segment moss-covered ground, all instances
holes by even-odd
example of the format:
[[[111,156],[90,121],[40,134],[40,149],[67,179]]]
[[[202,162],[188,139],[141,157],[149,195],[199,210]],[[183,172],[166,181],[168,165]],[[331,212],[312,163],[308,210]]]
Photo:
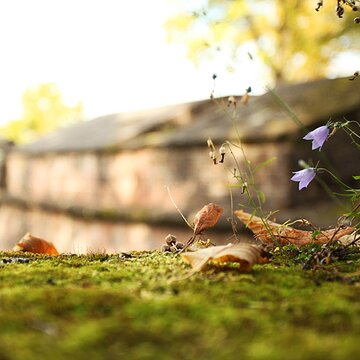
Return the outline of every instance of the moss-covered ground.
[[[28,254],[0,253],[0,359],[151,359],[356,359],[360,357],[360,273],[360,256],[353,254],[320,270],[303,270],[302,265],[309,253],[290,249],[286,252],[279,251],[268,265],[255,265],[250,274],[239,273],[235,266],[210,267],[204,272],[188,276],[190,269],[178,256],[156,252],[141,252],[122,255],[90,255],[86,256],[66,255],[51,257]]]

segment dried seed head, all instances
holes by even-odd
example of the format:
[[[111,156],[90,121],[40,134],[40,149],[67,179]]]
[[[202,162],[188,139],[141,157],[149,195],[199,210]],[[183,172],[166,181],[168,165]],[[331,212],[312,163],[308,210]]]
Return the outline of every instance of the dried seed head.
[[[214,151],[210,151],[209,153],[209,157],[210,157],[212,161],[213,159],[214,164],[218,163],[217,162],[216,156],[216,152]]]
[[[170,250],[172,253],[176,253],[178,250],[177,246],[175,244],[171,246],[170,245]]]
[[[348,79],[352,81],[356,79],[359,75],[360,74],[359,71],[355,71],[357,72],[354,72],[353,76],[350,78]]]
[[[210,150],[215,151],[215,147],[213,143],[211,138],[209,137],[207,140],[207,144]]]
[[[220,155],[222,155],[226,154],[226,148],[224,144],[220,147],[219,151]]]
[[[236,107],[236,100],[234,96],[230,96],[228,99],[228,100],[227,106],[230,107],[228,106],[232,106]]]
[[[161,251],[164,252],[170,252],[171,250],[170,246],[166,244],[163,244],[161,247]]]
[[[243,194],[247,191],[248,185],[249,184],[245,181],[242,185],[242,189],[241,194]]]
[[[360,23],[360,17],[355,17],[354,20],[355,23],[358,24]]]
[[[240,104],[243,105],[247,105],[249,101],[249,97],[250,98],[248,94],[248,92],[247,92],[241,97]]]
[[[342,5],[338,2],[336,9],[336,13],[339,18],[343,18],[344,13],[344,9]]]
[[[179,249],[183,249],[185,245],[181,242],[177,242],[176,245],[177,248]]]
[[[172,245],[176,243],[176,236],[171,234],[169,234],[165,237],[165,241],[167,245]]]
[[[317,6],[315,10],[317,11],[321,10],[320,9],[323,5],[323,0],[319,0],[317,3]]]
[[[220,147],[219,152],[221,156],[221,158],[219,162],[222,163],[224,162],[224,160],[226,152],[226,148],[224,144]]]

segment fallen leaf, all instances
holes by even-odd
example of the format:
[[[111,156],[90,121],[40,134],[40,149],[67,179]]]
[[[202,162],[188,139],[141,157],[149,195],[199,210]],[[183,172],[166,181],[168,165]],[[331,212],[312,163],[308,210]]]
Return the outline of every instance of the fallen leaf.
[[[254,234],[257,239],[266,244],[270,244],[275,245],[274,242],[277,241],[282,245],[293,244],[300,246],[312,243],[325,244],[329,242],[338,240],[341,241],[346,238],[346,236],[354,232],[355,228],[351,227],[337,228],[321,231],[316,234],[312,231],[299,230],[291,227],[273,222],[268,220],[264,221],[261,218],[248,213],[242,210],[239,210],[234,213]]]
[[[183,260],[190,264],[195,271],[200,271],[204,269],[209,261],[218,262],[236,262],[240,263],[240,271],[245,272],[251,271],[253,264],[262,263],[269,261],[263,256],[263,250],[260,246],[242,243],[234,245],[230,244],[222,246],[214,246],[192,252],[187,252],[182,254]]]
[[[13,251],[22,251],[48,255],[55,256],[59,255],[58,251],[56,249],[52,243],[40,238],[33,236],[29,233],[26,233],[22,239],[17,243],[13,249]]]
[[[200,234],[207,229],[214,226],[218,221],[223,211],[222,207],[218,205],[213,203],[210,203],[206,205],[195,215],[194,224],[194,235],[198,235]]]

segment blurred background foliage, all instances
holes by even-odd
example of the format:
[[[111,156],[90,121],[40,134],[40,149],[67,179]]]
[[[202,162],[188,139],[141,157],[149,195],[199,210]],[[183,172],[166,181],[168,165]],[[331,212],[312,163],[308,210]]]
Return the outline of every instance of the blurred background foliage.
[[[202,61],[219,56],[219,52],[226,52],[236,65],[236,59],[240,54],[241,47],[251,43],[255,51],[247,54],[250,59],[257,58],[265,65],[265,72],[272,84],[310,80],[325,76],[333,59],[341,53],[350,49],[360,55],[359,31],[360,27],[354,20],[358,13],[353,11],[349,6],[345,7],[345,12],[342,18],[337,17],[336,10],[337,1],[331,0],[325,1],[319,12],[315,11],[318,1],[290,0],[207,0],[188,7],[168,20],[166,24],[169,40],[186,44],[189,58],[198,64]],[[358,69],[348,69],[350,73]]]
[[[67,106],[64,102],[62,95],[56,84],[52,83],[44,83],[28,89],[23,93],[22,100],[23,113],[21,118],[9,122],[0,129],[1,135],[5,138],[13,141],[16,143],[24,143],[29,142],[35,139],[40,135],[42,135],[81,119],[83,111],[82,103],[79,103],[74,106]]]

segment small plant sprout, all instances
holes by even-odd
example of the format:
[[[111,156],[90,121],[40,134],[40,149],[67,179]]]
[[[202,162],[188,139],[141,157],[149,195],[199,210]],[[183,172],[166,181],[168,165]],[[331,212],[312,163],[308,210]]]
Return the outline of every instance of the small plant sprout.
[[[316,172],[315,168],[311,167],[295,172],[292,173],[294,174],[291,179],[291,180],[295,182],[299,182],[299,190],[302,190],[303,188],[307,188],[307,187],[314,178],[315,178]]]
[[[329,136],[330,131],[328,127],[326,125],[322,126],[321,126],[310,132],[302,138],[305,140],[311,140],[312,142],[312,150],[320,149],[318,150],[320,151],[324,143],[327,139]]]

